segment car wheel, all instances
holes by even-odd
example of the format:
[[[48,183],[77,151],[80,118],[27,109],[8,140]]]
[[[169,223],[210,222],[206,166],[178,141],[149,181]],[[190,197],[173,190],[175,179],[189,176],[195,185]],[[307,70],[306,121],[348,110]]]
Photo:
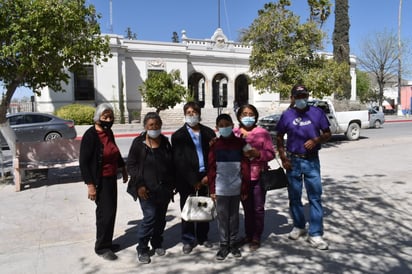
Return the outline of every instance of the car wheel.
[[[49,141],[63,137],[57,132],[51,132],[47,134],[44,139],[45,141]]]
[[[380,120],[376,120],[374,124],[375,129],[376,128],[380,128],[382,124],[381,124]]]
[[[350,124],[349,125],[346,134],[347,139],[351,141],[359,139],[360,135],[360,126],[356,123],[352,123]]]

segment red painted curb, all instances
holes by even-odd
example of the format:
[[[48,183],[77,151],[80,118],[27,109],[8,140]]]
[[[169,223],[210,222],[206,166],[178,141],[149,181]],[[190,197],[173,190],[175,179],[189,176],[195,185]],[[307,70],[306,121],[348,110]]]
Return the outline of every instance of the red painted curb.
[[[127,138],[136,137],[140,135],[140,133],[117,133],[119,134],[114,134],[115,138]],[[168,136],[173,134],[175,132],[173,131],[164,131],[166,132],[162,132],[162,134]],[[83,139],[82,138],[82,136],[78,136],[74,139],[79,140]]]
[[[412,119],[407,119],[409,120],[385,120],[385,123],[393,123],[408,122],[412,122]]]

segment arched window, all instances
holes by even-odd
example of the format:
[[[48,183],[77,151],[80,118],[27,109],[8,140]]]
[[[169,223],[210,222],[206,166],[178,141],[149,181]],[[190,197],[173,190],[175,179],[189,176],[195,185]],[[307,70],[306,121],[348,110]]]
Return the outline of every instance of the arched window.
[[[236,78],[235,83],[235,89],[234,104],[236,103],[238,107],[249,103],[249,88],[248,79],[246,75],[240,75]]]
[[[199,73],[195,72],[189,77],[188,84],[189,89],[194,100],[198,103],[200,107],[204,107],[205,103],[205,79],[203,75]]]
[[[212,103],[213,103],[213,107],[218,108],[227,107],[228,95],[228,77],[223,74],[217,74],[213,79],[213,93],[212,91],[213,96]]]

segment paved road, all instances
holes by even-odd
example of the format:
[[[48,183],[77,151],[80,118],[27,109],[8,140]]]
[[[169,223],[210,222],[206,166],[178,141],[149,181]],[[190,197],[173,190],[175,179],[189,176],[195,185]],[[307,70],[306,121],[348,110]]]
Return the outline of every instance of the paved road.
[[[210,250],[198,246],[189,256],[181,252],[178,200],[169,206],[164,247],[168,249],[165,257],[152,256],[152,264],[140,266],[136,261],[136,231],[142,216],[139,206],[125,191],[126,187],[119,179],[119,200],[115,231],[115,240],[123,249],[118,252],[119,260],[108,262],[95,255],[93,249],[95,231],[94,220],[94,204],[87,200],[86,188],[81,181],[76,168],[66,169],[63,174],[60,170],[50,170],[48,181],[40,175],[23,191],[16,193],[12,184],[0,184],[0,273],[177,273],[352,273],[412,273],[412,215],[412,196],[410,160],[412,152],[410,136],[390,136],[377,141],[365,138],[351,143],[337,137],[322,149],[321,158],[324,183],[325,237],[331,246],[328,251],[313,250],[303,239],[295,242],[288,239],[287,234],[291,229],[291,220],[288,213],[287,195],[282,189],[268,193],[265,231],[261,249],[253,253],[244,247],[242,258],[236,259],[230,256],[224,262],[218,262],[214,259],[218,241],[216,223],[212,222],[211,240],[216,245]]]

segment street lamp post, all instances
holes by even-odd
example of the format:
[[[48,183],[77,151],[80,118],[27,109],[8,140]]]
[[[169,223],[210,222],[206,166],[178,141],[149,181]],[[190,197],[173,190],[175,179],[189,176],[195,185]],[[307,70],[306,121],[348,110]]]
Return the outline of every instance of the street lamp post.
[[[402,114],[401,105],[401,93],[402,77],[402,73],[401,58],[402,54],[401,35],[401,18],[402,4],[402,0],[399,0],[398,20],[398,89],[397,108],[397,115],[401,115]]]

